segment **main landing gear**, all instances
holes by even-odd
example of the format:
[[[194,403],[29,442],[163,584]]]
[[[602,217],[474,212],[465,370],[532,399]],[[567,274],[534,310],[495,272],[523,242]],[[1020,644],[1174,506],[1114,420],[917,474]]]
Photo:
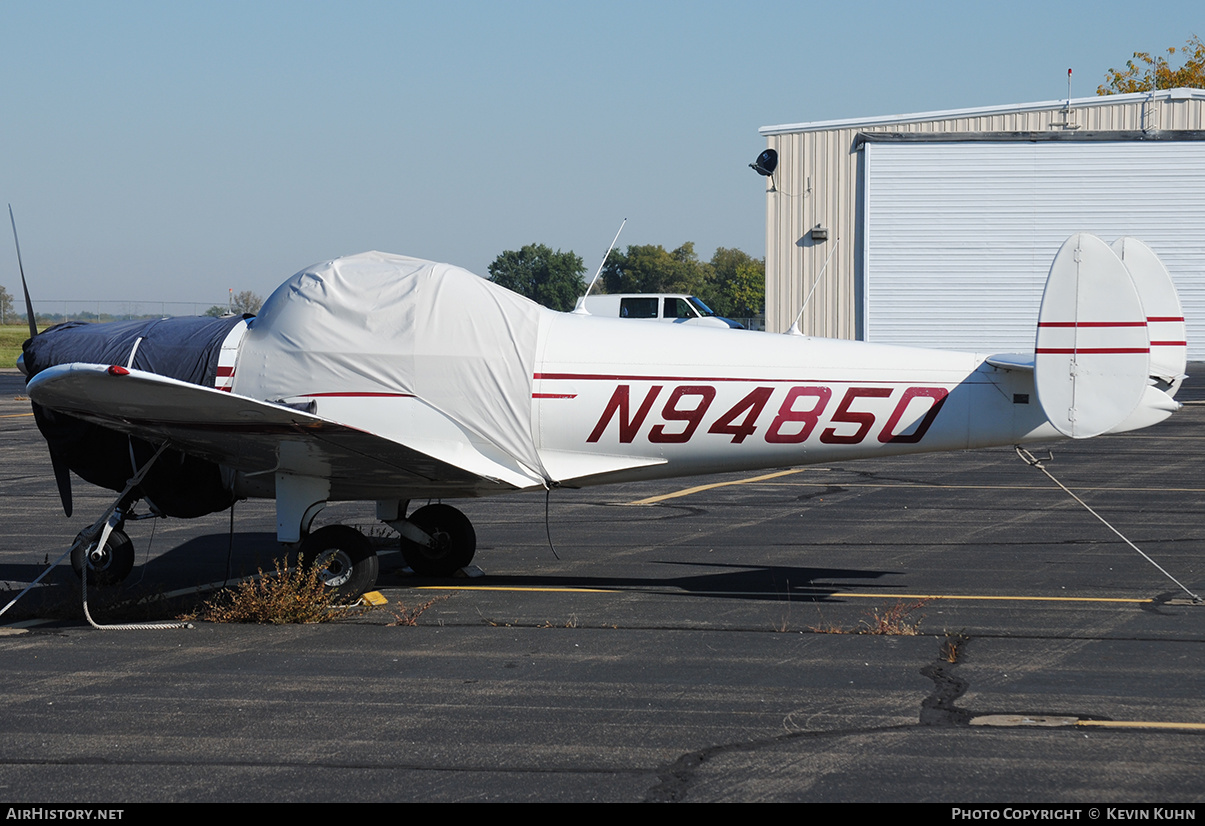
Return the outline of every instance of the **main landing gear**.
[[[323,578],[327,587],[333,590],[337,600],[354,600],[375,585],[379,571],[379,561],[367,538],[360,532],[352,527],[341,525],[329,525],[311,533],[300,542],[299,551],[304,566],[311,567],[315,565],[323,566]]]
[[[419,576],[448,577],[470,564],[475,553],[476,541],[475,532],[469,519],[460,511],[449,505],[438,503],[419,508],[405,522],[408,530],[397,528],[402,535],[401,551],[408,566]]]
[[[471,563],[476,549],[476,537],[472,524],[464,514],[452,506],[440,503],[427,505],[416,510],[408,517],[404,516],[409,503],[405,501],[377,502],[377,517],[401,534],[400,549],[406,564],[421,577],[450,577]],[[349,601],[374,588],[379,574],[379,560],[368,539],[356,529],[345,525],[329,525],[308,533],[308,526],[324,505],[325,501],[316,501],[307,507],[294,510],[301,513],[298,550],[304,566],[321,565],[326,586],[335,590],[337,600]]]

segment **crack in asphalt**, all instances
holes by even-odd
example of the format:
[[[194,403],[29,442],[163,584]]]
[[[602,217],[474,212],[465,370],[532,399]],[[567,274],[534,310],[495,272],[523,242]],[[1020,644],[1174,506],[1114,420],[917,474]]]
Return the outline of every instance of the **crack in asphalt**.
[[[760,740],[717,745],[684,754],[657,772],[659,782],[648,790],[643,802],[681,802],[686,801],[701,766],[718,756],[756,750],[803,738],[846,736],[850,734],[902,730],[914,726],[883,726],[864,729],[850,729],[822,731],[798,731]],[[964,656],[969,637],[951,634],[942,638],[937,658],[921,669],[920,673],[934,681],[934,691],[922,701],[918,726],[969,726],[973,714],[956,706],[954,702],[966,692],[969,684],[956,673],[957,666]]]

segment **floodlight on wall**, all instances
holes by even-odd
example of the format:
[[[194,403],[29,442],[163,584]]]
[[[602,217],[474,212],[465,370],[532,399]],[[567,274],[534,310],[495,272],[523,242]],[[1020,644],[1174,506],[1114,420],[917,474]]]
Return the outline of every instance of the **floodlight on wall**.
[[[827,241],[828,237],[828,229],[820,224],[817,224],[810,232],[813,242]]]
[[[772,175],[776,168],[778,161],[778,155],[775,149],[767,149],[760,153],[755,162],[748,165],[761,175],[768,177]]]

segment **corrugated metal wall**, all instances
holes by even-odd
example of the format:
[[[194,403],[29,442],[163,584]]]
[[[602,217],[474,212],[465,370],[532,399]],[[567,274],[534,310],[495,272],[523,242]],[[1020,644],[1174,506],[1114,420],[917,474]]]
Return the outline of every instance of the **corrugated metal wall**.
[[[765,127],[760,130],[780,156],[774,191],[767,192],[767,330],[781,332],[790,326],[831,252],[831,261],[800,323],[805,334],[858,339],[861,301],[862,240],[859,236],[862,184],[861,150],[855,145],[858,133],[950,133],[1142,130],[1205,130],[1205,90],[1171,90],[1149,94],[1112,96],[1053,102],[871,119]],[[814,241],[810,231],[818,224],[828,229],[828,241]]]
[[[1031,351],[1041,297],[1051,261],[1062,243],[1075,232],[1091,232],[1110,242],[1124,234],[1140,238],[1156,251],[1177,280],[1189,327],[1190,355],[1205,358],[1205,167],[1205,141],[1148,141],[1104,142],[1059,141],[1055,142],[889,143],[864,146],[866,171],[863,268],[865,339],[877,342],[995,352]]]

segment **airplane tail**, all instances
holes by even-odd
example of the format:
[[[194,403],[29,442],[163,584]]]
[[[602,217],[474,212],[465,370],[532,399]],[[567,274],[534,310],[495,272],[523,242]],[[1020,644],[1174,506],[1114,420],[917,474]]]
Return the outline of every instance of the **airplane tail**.
[[[1155,423],[1181,407],[1172,398],[1184,376],[1187,353],[1185,326],[1181,305],[1167,269],[1149,247],[1133,238],[1121,238],[1111,246],[1090,233],[1077,233],[1066,241],[1053,261],[1042,299],[1035,346],[1034,379],[1038,399],[1047,418],[1059,432],[1072,438],[1087,438],[1108,432],[1118,432]]]

